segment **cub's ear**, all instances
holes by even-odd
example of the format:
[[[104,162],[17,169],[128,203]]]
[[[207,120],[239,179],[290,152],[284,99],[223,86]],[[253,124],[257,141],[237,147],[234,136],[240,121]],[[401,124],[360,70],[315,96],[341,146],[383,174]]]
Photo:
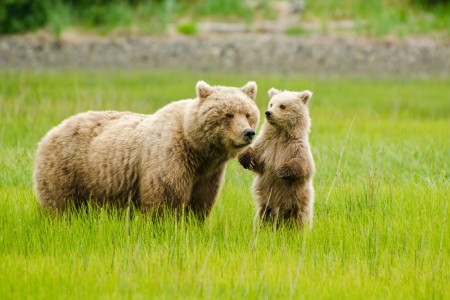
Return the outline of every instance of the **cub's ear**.
[[[269,97],[272,98],[276,95],[280,93],[280,91],[274,88],[271,88],[268,92]]]
[[[313,94],[311,91],[307,90],[304,91],[299,93],[299,97],[301,101],[305,104],[307,104],[311,98]]]
[[[246,85],[241,88],[242,91],[246,94],[253,100],[255,100],[257,91],[257,86],[255,82],[253,81],[251,81],[246,84]]]
[[[213,88],[204,81],[198,81],[196,85],[196,89],[197,97],[200,99],[204,99],[211,95]]]

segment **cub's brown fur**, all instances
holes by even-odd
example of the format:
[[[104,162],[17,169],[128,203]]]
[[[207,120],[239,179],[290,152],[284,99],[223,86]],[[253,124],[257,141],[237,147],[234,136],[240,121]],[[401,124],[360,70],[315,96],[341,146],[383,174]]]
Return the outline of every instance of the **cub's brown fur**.
[[[271,98],[262,129],[254,144],[239,155],[239,161],[244,168],[254,171],[257,175],[253,184],[252,189],[257,208],[255,221],[293,221],[301,227],[312,222],[314,196],[313,183],[313,178],[315,167],[308,139],[311,122],[307,104],[313,94],[309,91],[299,92],[279,91],[272,88],[268,93]]]
[[[202,220],[210,212],[222,183],[226,162],[251,142],[260,115],[254,101],[257,87],[253,81],[240,88],[217,86],[213,87],[200,80],[196,86],[197,98],[193,100],[182,100],[171,103],[151,115],[145,115],[126,112],[106,111],[81,113],[67,119],[47,133],[40,143],[37,150],[34,175],[36,193],[42,206],[59,211],[65,209],[70,201],[77,206],[89,199],[103,203],[124,205],[131,201],[144,211],[159,212],[163,207],[178,211],[182,208],[187,208]]]

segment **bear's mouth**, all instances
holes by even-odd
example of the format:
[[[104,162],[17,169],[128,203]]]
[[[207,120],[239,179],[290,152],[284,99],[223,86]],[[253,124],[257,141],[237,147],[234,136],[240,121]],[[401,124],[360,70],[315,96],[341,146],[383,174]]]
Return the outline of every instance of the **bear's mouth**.
[[[275,119],[274,121],[273,117],[269,117],[271,118],[266,118],[267,122],[272,125],[276,124]]]
[[[252,143],[251,142],[251,141],[249,142],[243,142],[241,143],[233,142],[234,147],[237,148],[242,148],[247,146]]]

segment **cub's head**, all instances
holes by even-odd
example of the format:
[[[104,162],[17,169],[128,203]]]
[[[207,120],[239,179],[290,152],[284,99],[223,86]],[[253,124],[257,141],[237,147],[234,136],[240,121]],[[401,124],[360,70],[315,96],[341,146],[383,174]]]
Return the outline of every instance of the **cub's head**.
[[[267,111],[265,113],[267,122],[271,125],[280,129],[287,130],[294,130],[304,132],[309,132],[311,122],[307,105],[312,96],[312,92],[307,90],[302,92],[280,91],[273,88],[268,91],[270,99]]]
[[[255,102],[257,87],[256,82],[249,82],[241,88],[234,87],[212,86],[203,81],[199,81],[196,87],[199,106],[197,115],[199,124],[204,132],[204,138],[215,145],[224,147],[230,151],[242,148],[250,144],[255,136],[255,131],[259,121],[259,112]]]

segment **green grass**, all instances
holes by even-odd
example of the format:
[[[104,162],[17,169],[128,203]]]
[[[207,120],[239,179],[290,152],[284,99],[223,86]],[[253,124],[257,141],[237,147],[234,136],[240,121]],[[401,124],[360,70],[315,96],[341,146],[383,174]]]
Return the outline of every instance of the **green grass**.
[[[351,20],[355,22],[355,29],[358,34],[363,35],[382,36],[390,34],[398,36],[411,35],[421,35],[433,33],[441,33],[448,37],[450,25],[450,3],[436,5],[428,6],[419,4],[427,1],[413,0],[386,0],[382,1],[376,0],[348,0],[344,1],[326,0],[321,1],[306,1],[305,20],[314,20],[322,22],[326,30],[330,30],[332,21],[343,20]]]
[[[450,196],[449,79],[325,79],[275,75],[261,76],[198,74],[166,72],[90,72],[82,71],[11,72],[1,71],[0,76],[0,299],[92,299],[203,298],[288,299],[311,298],[444,299],[450,296],[450,262],[449,203]],[[242,85],[248,80],[256,80],[259,88],[258,103],[262,112],[268,100],[265,92],[271,87],[296,90],[309,89],[315,92],[311,104],[312,126],[311,141],[317,168],[315,180],[316,198],[314,228],[303,233],[285,227],[275,232],[265,227],[255,235],[252,231],[253,207],[250,191],[252,175],[233,160],[228,166],[225,185],[211,215],[204,225],[177,221],[171,218],[152,223],[138,213],[92,209],[56,217],[43,213],[39,208],[32,190],[33,153],[40,138],[53,126],[72,114],[87,110],[114,109],[150,113],[171,101],[195,96],[195,82],[201,78],[212,84]]]

